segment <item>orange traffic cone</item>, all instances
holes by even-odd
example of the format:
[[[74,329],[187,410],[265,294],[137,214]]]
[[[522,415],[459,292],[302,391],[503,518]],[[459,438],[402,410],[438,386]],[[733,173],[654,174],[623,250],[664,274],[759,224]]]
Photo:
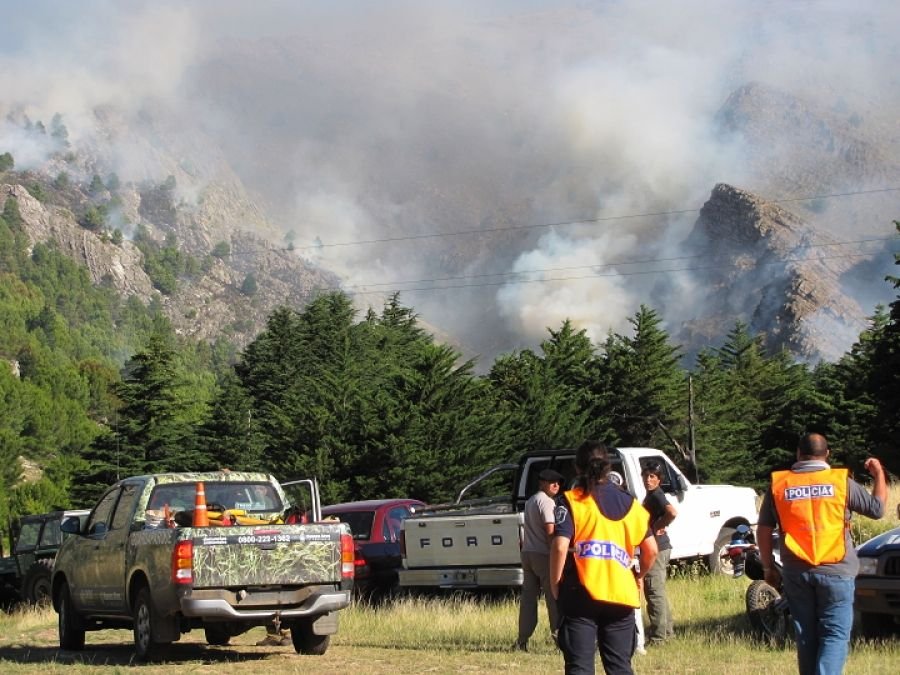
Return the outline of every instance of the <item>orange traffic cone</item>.
[[[205,487],[203,482],[196,482],[195,505],[193,515],[193,527],[208,527],[210,523],[207,512],[207,507],[205,493]]]

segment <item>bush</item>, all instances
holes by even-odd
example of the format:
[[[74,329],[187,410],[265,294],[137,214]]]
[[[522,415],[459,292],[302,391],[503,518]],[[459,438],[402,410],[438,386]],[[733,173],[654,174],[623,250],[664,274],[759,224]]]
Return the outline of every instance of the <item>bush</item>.
[[[26,188],[29,193],[33,197],[42,203],[46,202],[49,196],[41,183],[34,182],[27,186]]]
[[[0,154],[0,171],[7,171],[13,169],[14,165],[14,161],[13,156],[8,152],[4,152],[6,153]]]
[[[253,296],[258,290],[258,284],[254,275],[251,273],[245,277],[240,289],[241,293],[247,296]]]
[[[223,241],[216,244],[212,250],[211,255],[215,257],[220,259],[228,257],[230,254],[230,246],[228,242]]]

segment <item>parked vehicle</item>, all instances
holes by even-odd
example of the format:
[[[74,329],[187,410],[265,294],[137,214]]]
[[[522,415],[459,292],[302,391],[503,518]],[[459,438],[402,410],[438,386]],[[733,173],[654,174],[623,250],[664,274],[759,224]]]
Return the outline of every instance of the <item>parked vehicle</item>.
[[[725,554],[730,560],[733,574],[736,578],[745,575],[752,580],[745,593],[745,605],[752,630],[757,637],[782,645],[789,637],[791,630],[791,621],[788,603],[780,588],[773,587],[765,581],[763,567],[753,531],[749,526],[741,525],[736,529]],[[780,574],[782,569],[776,541],[774,556],[774,565]]]
[[[71,510],[24,516],[20,518],[11,545],[11,555],[0,559],[0,583],[3,587],[3,597],[9,601],[23,601],[38,604],[50,601],[50,581],[55,558],[63,540],[63,534],[60,529],[61,521],[67,517],[87,518],[88,510]]]
[[[334,504],[322,508],[323,517],[334,517],[349,525],[354,541],[355,587],[362,596],[375,600],[383,599],[395,591],[398,584],[398,571],[402,564],[400,545],[400,535],[402,523],[417,510],[425,507],[425,503],[414,499],[382,499]]]
[[[284,515],[294,510],[282,486],[266,473],[224,472],[141,475],[121,480],[106,491],[83,524],[76,518],[66,518],[60,528],[71,535],[58,552],[52,579],[52,600],[59,617],[59,642],[62,649],[79,650],[84,647],[86,631],[113,628],[132,628],[137,659],[150,660],[161,646],[178,640],[184,632],[202,628],[209,644],[220,645],[255,626],[289,627],[295,651],[305,654],[323,654],[338,626],[337,611],[349,605],[354,570],[352,537],[346,523],[322,522],[317,483],[313,479],[284,484],[308,492],[312,523],[284,524]]]
[[[860,628],[863,635],[867,637],[881,637],[900,634],[900,526],[870,539],[856,548],[860,566],[855,585],[855,609],[859,612]]]
[[[549,467],[563,474],[568,486],[575,480],[574,451],[570,449],[526,454],[515,464],[507,464],[492,468],[463,488],[454,503],[429,508],[408,518],[403,525],[404,561],[399,580],[402,587],[424,587],[454,589],[521,587],[522,575],[519,551],[525,501],[538,489],[538,474]],[[730,563],[722,557],[738,525],[755,525],[757,519],[756,494],[752,489],[721,485],[692,485],[670,459],[660,450],[645,448],[617,448],[611,454],[613,469],[623,476],[625,488],[641,501],[646,496],[641,477],[642,468],[651,462],[659,462],[663,468],[662,490],[678,510],[678,517],[668,529],[672,545],[671,561],[703,559],[716,572],[731,573]],[[491,486],[492,490],[483,492],[484,486]]]

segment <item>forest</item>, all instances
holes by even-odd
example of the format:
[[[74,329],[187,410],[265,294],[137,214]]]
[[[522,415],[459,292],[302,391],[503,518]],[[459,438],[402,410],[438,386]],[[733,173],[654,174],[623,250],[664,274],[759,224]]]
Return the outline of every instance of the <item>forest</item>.
[[[241,352],[223,338],[211,344],[178,337],[156,303],[147,305],[91,283],[85,270],[47,243],[29,247],[15,198],[8,198],[0,222],[0,389],[0,523],[23,513],[90,506],[98,493],[118,478],[142,473],[219,468],[263,470],[283,480],[314,475],[320,480],[324,501],[409,496],[433,502],[449,499],[470,478],[495,463],[513,460],[526,451],[573,446],[586,438],[598,438],[619,446],[656,446],[680,461],[689,478],[705,483],[729,482],[762,488],[772,470],[791,463],[799,434],[817,430],[829,438],[834,460],[860,474],[865,457],[878,455],[895,475],[900,466],[900,295],[887,307],[875,308],[868,327],[837,363],[802,364],[786,352],[769,353],[741,321],[689,364],[666,332],[654,307],[636,306],[628,334],[611,334],[598,345],[567,321],[549,332],[539,348],[508,353],[496,359],[485,374],[419,327],[415,311],[393,295],[380,310],[358,315],[349,296],[339,291],[322,293],[301,311],[283,307],[270,314],[265,329]],[[900,274],[884,281],[900,290]]]

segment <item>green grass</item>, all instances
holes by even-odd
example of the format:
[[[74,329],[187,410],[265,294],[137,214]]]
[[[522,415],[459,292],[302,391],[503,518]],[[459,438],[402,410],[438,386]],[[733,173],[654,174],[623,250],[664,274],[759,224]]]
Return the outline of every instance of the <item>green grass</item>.
[[[261,669],[289,673],[336,673],[361,672],[377,674],[414,673],[533,673],[560,672],[563,659],[552,643],[543,611],[528,654],[508,650],[516,635],[517,605],[516,599],[478,600],[466,595],[441,598],[408,598],[380,608],[359,604],[341,613],[340,630],[324,657],[297,656],[291,647],[256,647],[254,643],[265,635],[259,627],[234,639],[228,648],[206,647],[201,630],[190,633],[168,651],[165,662],[139,668],[142,674],[196,672],[259,673]],[[796,673],[795,653],[791,645],[781,650],[753,641],[743,608],[747,579],[703,576],[670,579],[668,586],[676,622],[676,639],[633,659],[636,673]],[[84,653],[61,652],[57,649],[56,616],[51,610],[29,610],[0,616],[0,673],[120,673],[133,669],[131,633],[123,630],[88,633],[88,645]],[[900,662],[900,636],[892,641],[874,643],[855,640],[847,666],[847,673],[895,673]]]

